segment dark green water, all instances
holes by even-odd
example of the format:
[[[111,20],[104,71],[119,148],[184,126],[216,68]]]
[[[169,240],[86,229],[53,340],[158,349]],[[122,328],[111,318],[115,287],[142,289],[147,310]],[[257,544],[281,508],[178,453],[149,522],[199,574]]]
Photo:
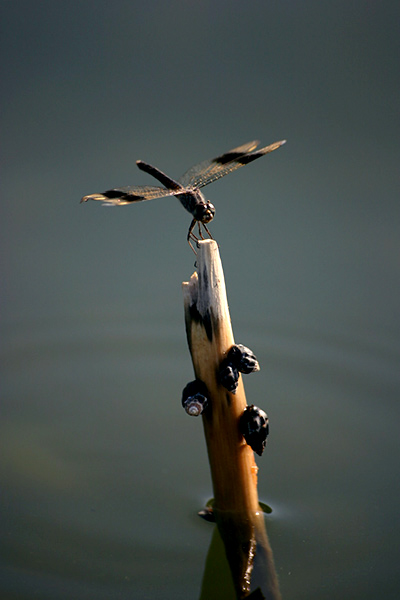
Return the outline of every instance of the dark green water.
[[[44,321],[31,328],[21,323],[9,328],[4,363],[1,435],[2,523],[1,588],[5,598],[198,598],[213,526],[197,518],[196,512],[212,494],[200,419],[189,418],[180,407],[180,391],[191,375],[183,328],[160,320],[121,320],[111,319]],[[399,489],[394,462],[399,444],[397,432],[398,351],[389,340],[323,332],[308,334],[266,323],[247,332],[263,367],[261,372],[246,379],[247,399],[264,407],[270,415],[271,433],[266,453],[258,460],[260,497],[274,509],[266,521],[284,598],[366,598],[372,589],[386,598],[395,598],[395,576],[398,554],[395,514]]]

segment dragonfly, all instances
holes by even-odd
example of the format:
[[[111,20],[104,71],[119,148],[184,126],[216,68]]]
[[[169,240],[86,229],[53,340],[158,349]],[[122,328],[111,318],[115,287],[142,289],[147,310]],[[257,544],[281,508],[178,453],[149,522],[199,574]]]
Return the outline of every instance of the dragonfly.
[[[139,169],[152,176],[165,187],[147,185],[143,186],[128,186],[111,189],[104,192],[87,195],[82,198],[81,203],[90,200],[99,201],[108,206],[121,206],[153,199],[173,196],[179,200],[182,205],[192,216],[187,236],[187,240],[192,250],[196,253],[192,243],[197,244],[200,239],[204,239],[202,227],[212,240],[212,236],[207,225],[215,216],[215,206],[206,199],[200,190],[211,183],[269,153],[277,149],[287,142],[282,140],[257,150],[259,141],[252,141],[231,150],[213,159],[204,161],[190,168],[177,181],[171,178],[156,167],[138,159],[136,163]],[[193,233],[196,223],[198,227],[198,237]]]

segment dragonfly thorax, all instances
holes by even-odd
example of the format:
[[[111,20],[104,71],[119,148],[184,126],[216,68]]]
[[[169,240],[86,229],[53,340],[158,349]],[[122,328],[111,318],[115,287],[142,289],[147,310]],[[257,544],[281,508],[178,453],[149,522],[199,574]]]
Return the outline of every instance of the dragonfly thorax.
[[[192,190],[188,190],[184,192],[175,194],[176,196],[186,210],[191,213],[194,219],[202,223],[207,223],[211,221],[215,214],[215,207],[208,201],[204,197],[200,190],[196,189]]]

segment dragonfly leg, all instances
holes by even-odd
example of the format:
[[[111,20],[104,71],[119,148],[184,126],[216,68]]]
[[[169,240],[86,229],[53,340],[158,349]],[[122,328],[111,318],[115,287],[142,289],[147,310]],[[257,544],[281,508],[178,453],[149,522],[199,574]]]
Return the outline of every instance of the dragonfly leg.
[[[203,223],[194,219],[193,219],[190,225],[189,230],[187,236],[187,240],[194,253],[197,254],[196,250],[192,244],[192,241],[197,244],[200,239],[204,240],[203,232],[202,231],[201,226],[203,226],[209,237],[213,239],[212,235],[207,226]],[[192,232],[197,222],[199,233],[199,238]]]
[[[193,219],[190,225],[187,236],[187,240],[191,248],[196,255],[197,255],[197,253],[193,245],[192,246],[192,242],[193,240],[196,244],[198,242],[198,238],[196,236],[193,232],[193,230],[196,224],[197,220]]]
[[[210,238],[210,239],[214,239],[213,238],[210,231],[209,230],[207,226],[203,223],[202,224],[203,226]],[[203,236],[202,237],[204,240]]]

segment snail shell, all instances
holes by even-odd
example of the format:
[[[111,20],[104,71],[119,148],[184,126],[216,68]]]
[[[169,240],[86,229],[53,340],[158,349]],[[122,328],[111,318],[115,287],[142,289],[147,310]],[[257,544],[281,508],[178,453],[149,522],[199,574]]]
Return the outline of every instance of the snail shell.
[[[259,370],[260,368],[257,359],[252,351],[248,348],[240,344],[234,344],[229,350],[225,358],[222,362],[219,369],[218,376],[219,383],[231,393],[235,393],[238,385],[239,373],[248,374]]]
[[[269,422],[267,414],[262,410],[254,405],[251,405],[246,407],[239,420],[239,428],[247,443],[259,456],[261,456],[265,448],[269,431]]]
[[[227,360],[239,370],[242,374],[248,374],[260,370],[260,367],[256,357],[252,351],[244,345],[240,344],[234,344],[230,349],[227,356]]]
[[[226,359],[222,364],[218,375],[218,379],[220,384],[230,392],[235,394],[238,386],[239,376],[239,372],[237,368]]]
[[[186,412],[191,416],[198,416],[204,412],[208,404],[207,389],[204,383],[199,380],[194,380],[186,385],[182,393],[182,405]]]

